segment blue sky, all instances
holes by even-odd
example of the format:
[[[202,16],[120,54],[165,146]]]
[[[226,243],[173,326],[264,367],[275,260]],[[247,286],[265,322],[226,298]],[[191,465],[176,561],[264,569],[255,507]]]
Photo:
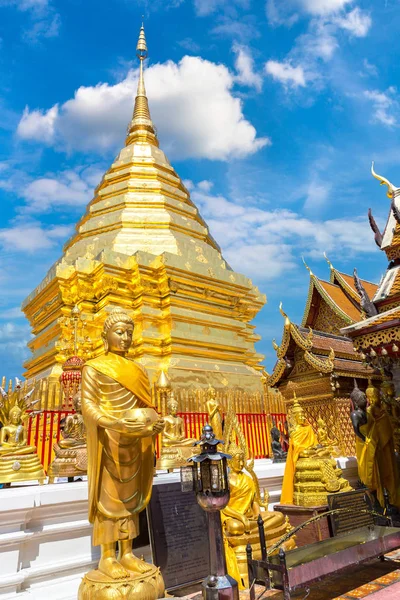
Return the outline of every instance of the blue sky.
[[[281,336],[282,321],[278,311],[280,299],[292,320],[300,322],[308,290],[308,276],[301,261],[302,254],[317,275],[329,277],[324,250],[336,267],[349,273],[357,265],[360,276],[376,282],[386,267],[385,256],[375,246],[366,216],[369,206],[383,229],[390,202],[369,171],[372,158],[377,171],[400,186],[399,102],[398,95],[400,0],[119,0],[107,1],[0,0],[0,199],[3,214],[0,229],[0,353],[4,375],[21,375],[30,329],[19,308],[23,299],[39,283],[58,256],[96,186],[121,146],[132,109],[137,71],[135,47],[143,13],[149,50],[146,72],[146,84],[152,115],[163,148],[187,186],[232,267],[248,275],[268,296],[268,302],[255,321],[263,340],[258,345],[270,369],[275,359],[270,339]]]

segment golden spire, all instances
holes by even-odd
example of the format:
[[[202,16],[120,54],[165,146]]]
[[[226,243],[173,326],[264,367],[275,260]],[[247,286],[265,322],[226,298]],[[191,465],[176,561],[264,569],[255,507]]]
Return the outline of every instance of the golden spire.
[[[139,37],[136,49],[136,55],[140,62],[139,79],[132,120],[128,128],[128,135],[126,141],[126,146],[137,141],[147,141],[158,146],[155,129],[151,119],[146,92],[144,80],[144,74],[143,63],[148,55],[148,51],[143,22],[140,30]]]

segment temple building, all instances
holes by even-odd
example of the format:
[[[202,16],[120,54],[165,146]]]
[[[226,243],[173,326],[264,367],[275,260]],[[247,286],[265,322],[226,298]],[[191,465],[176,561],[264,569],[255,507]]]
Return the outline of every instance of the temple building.
[[[349,456],[354,454],[354,435],[349,417],[350,409],[349,396],[354,386],[354,377],[362,390],[368,386],[368,378],[380,379],[380,374],[364,364],[362,357],[354,350],[352,341],[341,333],[341,328],[360,319],[362,314],[361,299],[353,278],[336,270],[329,260],[330,278],[328,282],[315,276],[309,268],[310,278],[308,295],[303,319],[300,326],[293,323],[280,307],[284,322],[282,340],[279,346],[273,342],[277,357],[277,361],[272,373],[267,375],[267,384],[278,389],[284,398],[287,410],[291,406],[295,395],[301,403],[308,420],[317,431],[318,426],[317,421],[320,416],[324,419],[329,429],[336,438],[342,454]],[[363,280],[361,284],[373,294],[378,286]]]
[[[101,329],[108,312],[115,306],[126,308],[135,321],[133,358],[145,366],[154,384],[161,370],[167,372],[173,386],[185,389],[195,386],[206,390],[210,384],[219,390],[241,390],[262,397],[261,358],[254,345],[259,338],[251,322],[267,300],[245,275],[235,272],[225,260],[219,247],[190,197],[189,192],[161,149],[151,117],[144,84],[143,63],[148,54],[143,26],[136,50],[140,59],[140,73],[132,120],[129,125],[125,144],[98,186],[71,239],[65,244],[62,257],[52,266],[43,280],[24,302],[23,309],[32,327],[33,337],[29,344],[32,355],[26,364],[26,379],[47,378],[50,384],[58,380],[62,365],[68,357],[60,341],[72,334],[68,322],[74,307],[78,307],[86,325],[85,340],[91,340],[90,356],[94,357],[102,352]]]

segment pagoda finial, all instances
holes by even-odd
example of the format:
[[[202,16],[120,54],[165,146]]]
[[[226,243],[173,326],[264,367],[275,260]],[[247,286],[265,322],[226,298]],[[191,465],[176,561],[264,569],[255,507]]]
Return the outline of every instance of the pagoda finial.
[[[136,141],[147,141],[158,146],[155,129],[151,119],[146,92],[144,80],[144,69],[143,65],[144,61],[148,56],[148,52],[143,21],[139,34],[138,42],[136,48],[136,55],[140,62],[138,85],[132,120],[128,128],[128,133],[126,146]]]
[[[380,181],[380,185],[386,185],[388,188],[387,197],[391,199],[394,197],[395,193],[399,188],[397,188],[387,179],[377,174],[374,169],[374,161],[372,161],[371,170],[373,177]]]

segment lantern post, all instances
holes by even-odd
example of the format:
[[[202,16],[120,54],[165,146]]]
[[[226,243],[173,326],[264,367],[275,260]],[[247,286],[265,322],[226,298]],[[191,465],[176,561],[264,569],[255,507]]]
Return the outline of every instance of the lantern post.
[[[204,425],[201,438],[195,445],[200,445],[201,452],[187,460],[193,465],[181,468],[181,486],[183,492],[195,491],[198,504],[207,512],[210,555],[210,566],[211,574],[203,581],[202,590],[204,600],[239,600],[238,584],[227,572],[220,511],[228,504],[230,498],[227,465],[227,459],[231,459],[230,455],[218,451],[218,444],[223,444],[224,442],[215,438],[211,425]]]

